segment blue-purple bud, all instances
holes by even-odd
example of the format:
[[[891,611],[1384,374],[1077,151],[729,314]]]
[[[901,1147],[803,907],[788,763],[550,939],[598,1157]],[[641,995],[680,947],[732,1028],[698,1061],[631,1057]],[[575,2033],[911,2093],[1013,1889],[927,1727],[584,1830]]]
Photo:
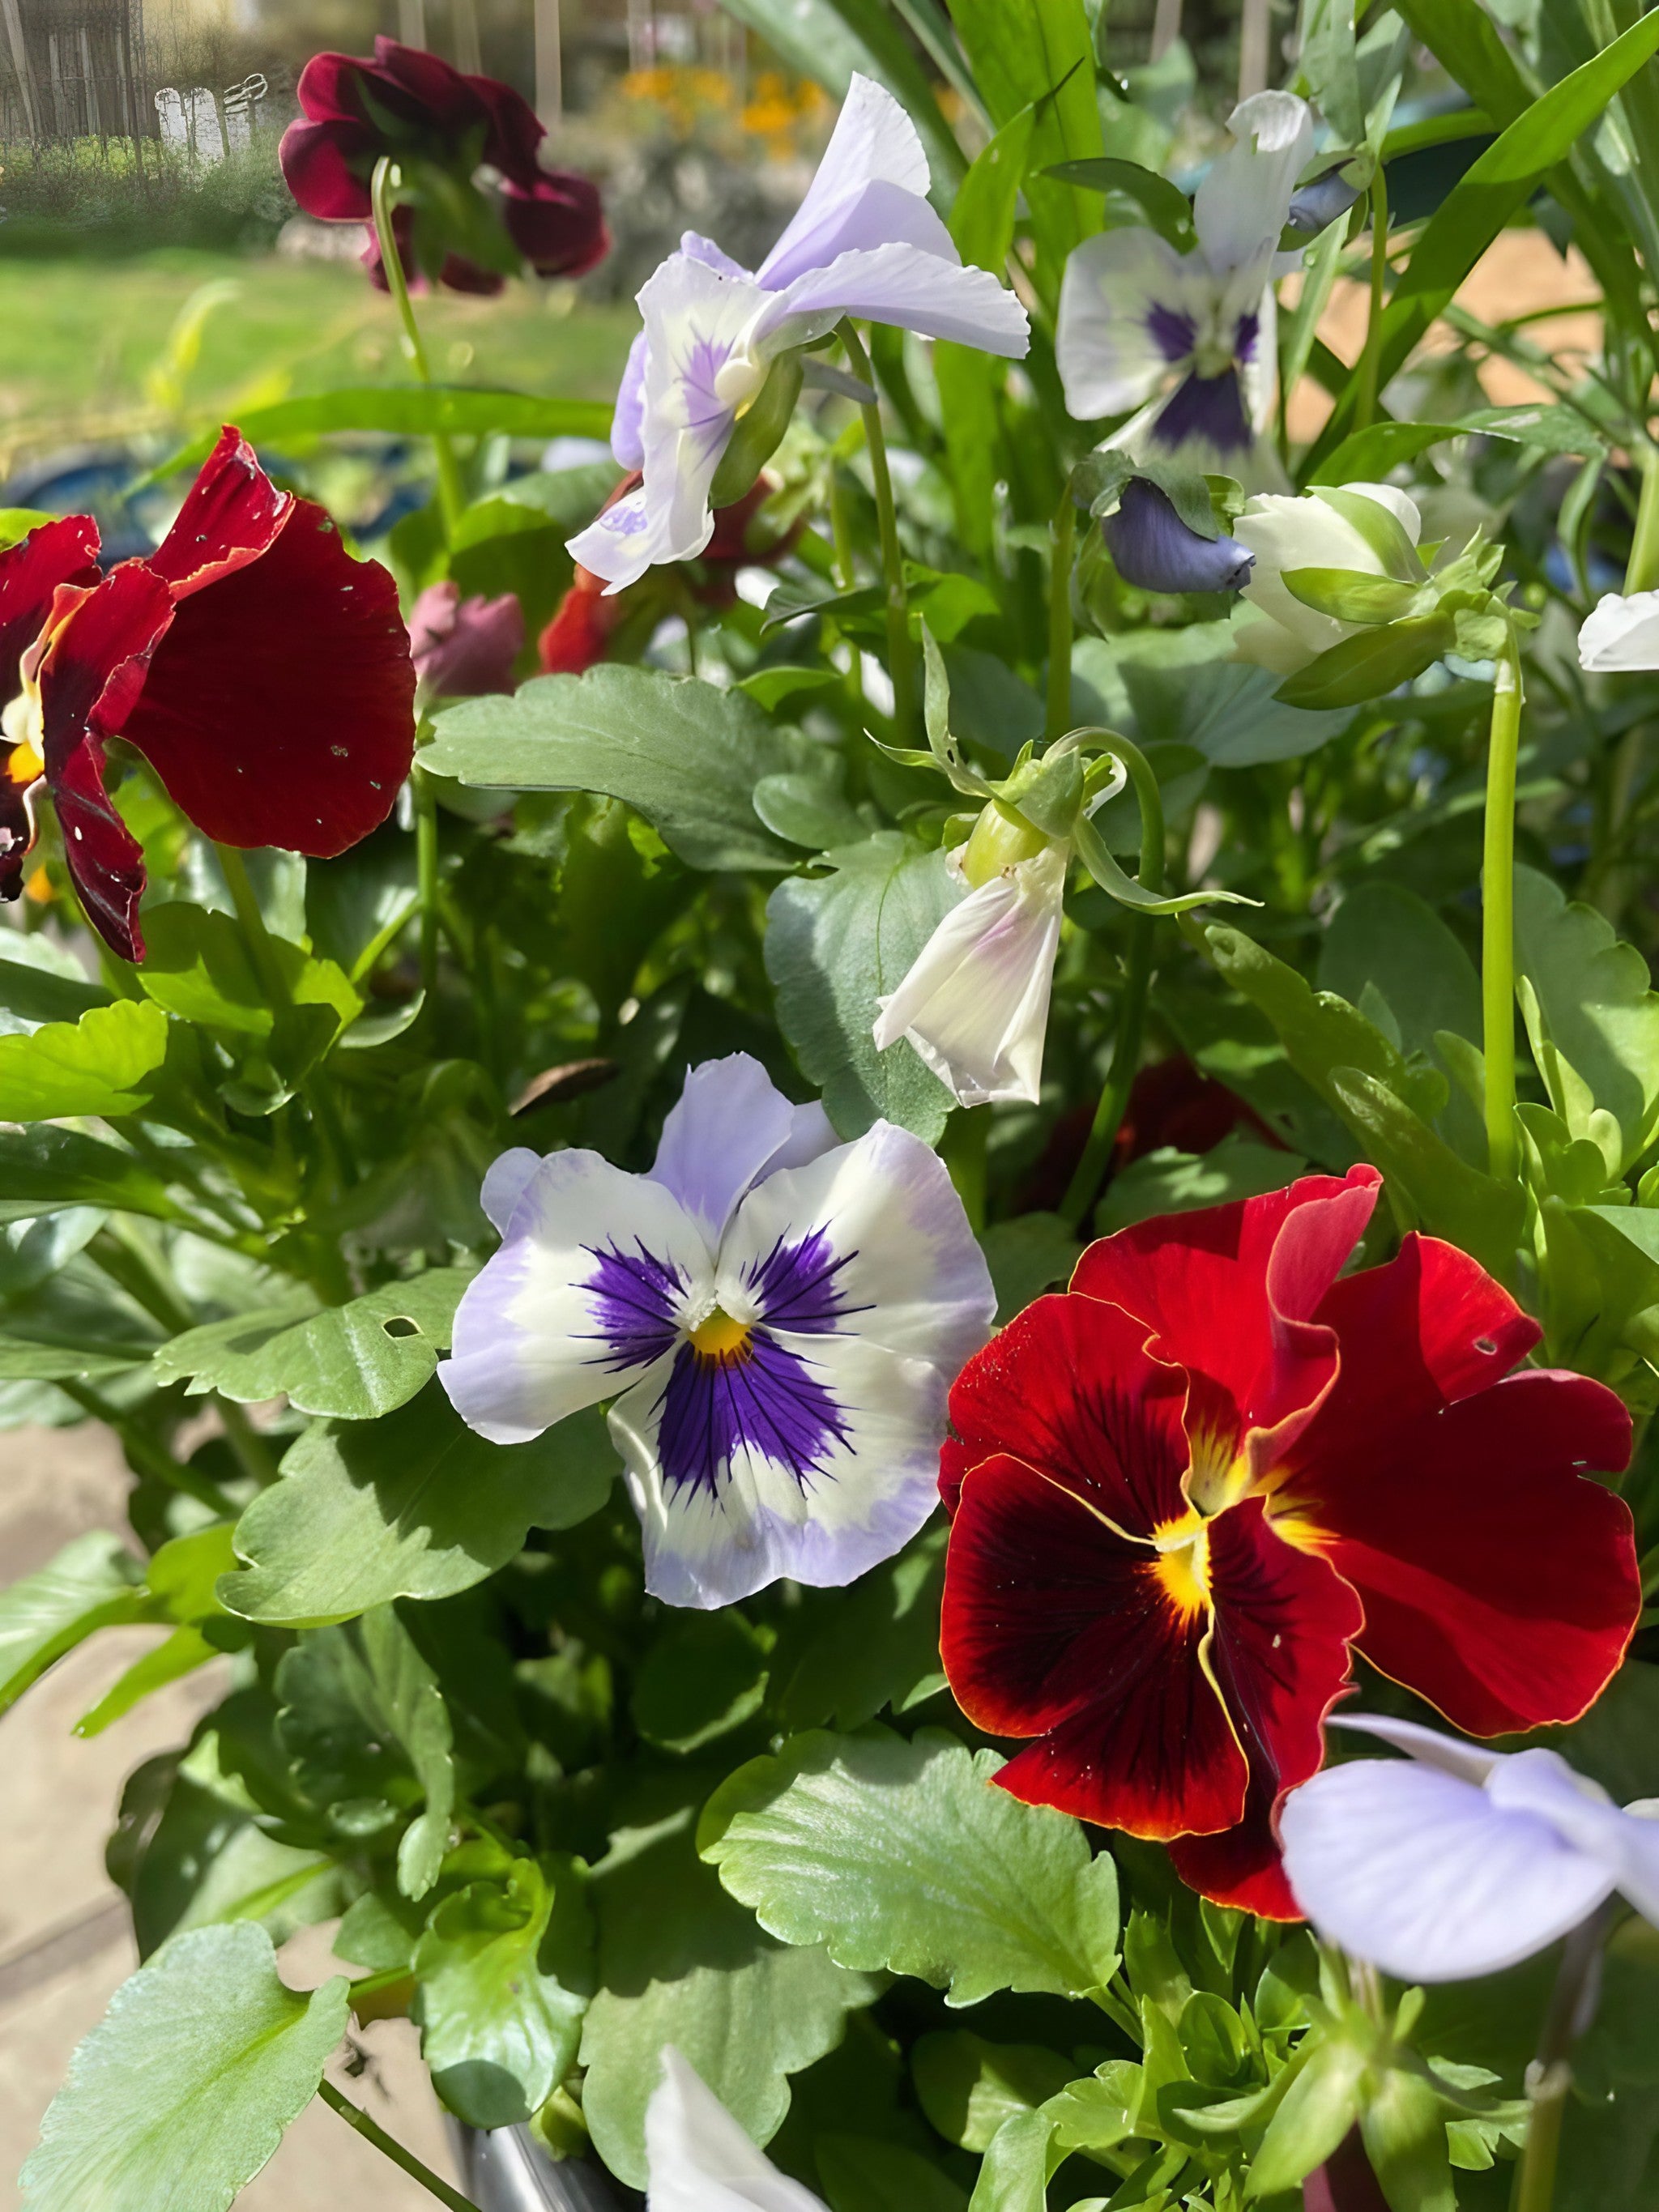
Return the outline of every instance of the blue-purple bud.
[[[1133,586],[1147,590],[1168,592],[1238,591],[1248,581],[1255,557],[1245,546],[1226,534],[1206,539],[1182,520],[1166,493],[1146,478],[1135,477],[1124,485],[1118,510],[1101,521],[1103,538],[1122,578]]]

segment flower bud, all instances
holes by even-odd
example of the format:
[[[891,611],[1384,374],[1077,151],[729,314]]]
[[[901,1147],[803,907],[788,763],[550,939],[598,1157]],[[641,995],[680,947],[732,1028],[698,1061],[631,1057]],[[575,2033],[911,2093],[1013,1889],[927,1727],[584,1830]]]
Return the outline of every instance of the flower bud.
[[[1390,573],[1381,548],[1401,532],[1414,548],[1421,532],[1419,512],[1407,495],[1389,485],[1362,483],[1343,487],[1349,513],[1341,513],[1316,489],[1303,495],[1259,495],[1249,501],[1234,525],[1234,535],[1255,559],[1243,595],[1248,611],[1236,626],[1237,655],[1282,675],[1291,675],[1364,626],[1319,611],[1298,599],[1284,580],[1285,572],[1309,569],[1340,570],[1382,578]],[[1377,508],[1377,527],[1365,530],[1352,514],[1361,501]]]

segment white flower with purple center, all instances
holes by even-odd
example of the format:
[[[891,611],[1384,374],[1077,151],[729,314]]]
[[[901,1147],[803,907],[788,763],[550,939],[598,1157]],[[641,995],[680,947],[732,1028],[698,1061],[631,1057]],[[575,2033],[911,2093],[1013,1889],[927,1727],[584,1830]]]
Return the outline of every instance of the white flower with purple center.
[[[711,241],[690,231],[636,295],[645,324],[629,355],[614,412],[611,449],[623,469],[642,471],[643,482],[568,544],[574,559],[618,592],[654,565],[696,556],[714,530],[709,493],[730,438],[780,355],[821,338],[846,316],[881,322],[1016,358],[1029,348],[1029,321],[1018,301],[990,271],[964,265],[945,226],[926,198],[930,181],[927,155],[914,125],[894,98],[872,80],[855,74],[830,143],[800,208],[757,272],[749,272]]]
[[[1131,453],[1180,459],[1183,465],[1268,482],[1283,481],[1283,471],[1261,437],[1273,410],[1277,347],[1273,278],[1299,264],[1300,255],[1280,256],[1279,242],[1301,171],[1312,153],[1314,123],[1305,101],[1276,90],[1241,101],[1229,121],[1236,143],[1213,161],[1194,198],[1195,249],[1183,254],[1155,231],[1138,225],[1108,230],[1084,242],[1069,258],[1062,283],[1055,352],[1070,413],[1083,421],[1141,410],[1111,441]]]
[[[817,1586],[842,1585],[902,1547],[933,1510],[948,1389],[963,1363],[988,1340],[995,1302],[985,1262],[943,1164],[917,1137],[881,1121],[853,1143],[839,1143],[820,1106],[792,1107],[750,1057],[738,1054],[691,1071],[648,1175],[629,1174],[591,1151],[506,1153],[486,1176],[483,1200],[503,1243],[463,1296],[442,1382],[467,1425],[497,1443],[526,1442],[581,1408],[611,1398],[609,1419],[642,1527],[647,1589],[670,1603],[707,1607],[733,1602],[785,1576]]]

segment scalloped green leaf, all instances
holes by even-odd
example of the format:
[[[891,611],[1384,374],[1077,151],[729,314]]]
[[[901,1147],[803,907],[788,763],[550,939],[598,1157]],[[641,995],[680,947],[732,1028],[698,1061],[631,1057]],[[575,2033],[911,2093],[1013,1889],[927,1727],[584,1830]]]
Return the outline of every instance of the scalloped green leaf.
[[[1589,1115],[1598,1108],[1615,1117],[1623,1139],[1622,1165],[1627,1169],[1647,1147],[1659,1127],[1659,1000],[1641,952],[1619,939],[1603,915],[1587,905],[1569,902],[1553,881],[1528,867],[1518,865],[1514,874],[1516,972],[1531,984],[1542,1027],[1534,1046],[1553,1105],[1576,1138],[1589,1136]]]
[[[86,1116],[116,1117],[135,1112],[149,1103],[155,1086],[145,1079],[160,1069],[167,1054],[168,1023],[161,1008],[144,1001],[120,1000],[111,1006],[91,1007],[75,1023],[46,1022],[27,1035],[0,1036],[0,1120],[24,1122]]]

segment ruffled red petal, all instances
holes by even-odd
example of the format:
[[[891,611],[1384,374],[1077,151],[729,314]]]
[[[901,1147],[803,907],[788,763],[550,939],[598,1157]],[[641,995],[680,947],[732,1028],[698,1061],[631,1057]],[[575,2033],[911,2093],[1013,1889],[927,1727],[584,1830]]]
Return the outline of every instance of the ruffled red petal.
[[[468,76],[462,80],[488,118],[488,131],[482,158],[505,178],[528,191],[532,190],[542,173],[538,152],[546,135],[544,126],[524,97],[514,88],[484,76]],[[550,176],[564,179],[569,173],[547,172]]]
[[[538,662],[543,673],[580,673],[603,659],[610,637],[629,612],[624,594],[605,595],[603,580],[578,568],[574,580],[538,639]]]
[[[446,137],[458,142],[469,131],[492,122],[492,106],[479,95],[478,84],[491,81],[470,79],[428,50],[413,47],[381,34],[376,36],[374,64],[361,64],[367,88],[393,112],[423,124]]]
[[[537,173],[532,182],[521,185],[511,182],[504,188],[500,209],[507,231],[519,252],[541,276],[579,276],[596,266],[609,251],[611,241],[597,186],[588,179],[569,171]]]
[[[294,495],[278,491],[260,467],[252,447],[234,427],[227,426],[201,470],[166,538],[143,564],[167,581],[175,600],[181,600],[264,556],[275,542],[295,507]]]
[[[1180,1519],[1188,1508],[1180,1484],[1188,1455],[1182,1419],[1186,1381],[1179,1370],[1151,1357],[1145,1346],[1146,1328],[1120,1309],[1065,1294],[1043,1297],[1019,1315],[963,1367],[950,1395],[951,1437],[941,1452],[940,1490],[948,1508],[956,1511],[963,1478],[978,1462],[1008,1453],[1072,1486],[1098,1512],[1133,1536],[1147,1537],[1157,1526]]]
[[[1267,1518],[1263,1499],[1251,1497],[1206,1522],[1214,1625],[1211,1667],[1239,1734],[1250,1769],[1243,1819],[1224,1834],[1189,1839],[1175,1846],[1182,1878],[1212,1900],[1281,1918],[1299,1917],[1279,1867],[1271,1818],[1283,1793],[1312,1777],[1323,1761],[1325,1718],[1350,1680],[1349,1642],[1360,1632],[1364,1617],[1357,1595],[1325,1560],[1282,1541]]]
[[[1206,1615],[1172,1601],[1151,1547],[1127,1541],[1086,1505],[1080,1493],[1006,1455],[975,1467],[964,1483],[949,1544],[941,1624],[942,1662],[956,1697],[970,1720],[993,1735],[1041,1737],[1000,1770],[996,1780],[1017,1796],[1155,1839],[1232,1824],[1243,1805],[1246,1761],[1204,1662]]]
[[[1283,1190],[1224,1206],[1146,1221],[1090,1247],[1073,1278],[1072,1291],[1121,1305],[1155,1333],[1163,1353],[1212,1387],[1197,1392],[1194,1424],[1218,1431],[1224,1449],[1250,1430],[1262,1432],[1257,1455],[1264,1460],[1283,1448],[1334,1374],[1334,1339],[1311,1318],[1364,1230],[1382,1180],[1376,1169],[1359,1165],[1343,1179],[1310,1176]]]
[[[98,581],[99,531],[91,516],[73,516],[45,523],[0,553],[0,708],[9,702],[20,688],[19,674],[23,656],[44,630],[59,585],[91,586]]]
[[[353,118],[329,118],[289,124],[277,149],[283,177],[295,200],[306,213],[320,221],[368,221],[373,213],[370,177],[376,154],[377,139],[367,125]]]
[[[1321,1425],[1320,1450],[1272,1502],[1358,1591],[1366,1615],[1358,1648],[1380,1669],[1427,1698],[1457,1727],[1483,1736],[1572,1720],[1589,1705],[1621,1662],[1642,1603],[1632,1516],[1623,1501],[1580,1471],[1618,1472],[1628,1462],[1631,1419],[1615,1394],[1586,1377],[1532,1370],[1407,1420]]]
[[[321,858],[345,850],[386,819],[413,755],[415,675],[392,579],[378,563],[353,561],[321,508],[296,501],[267,552],[183,600],[122,734],[145,755],[182,811],[208,836],[236,846],[278,845]]]

